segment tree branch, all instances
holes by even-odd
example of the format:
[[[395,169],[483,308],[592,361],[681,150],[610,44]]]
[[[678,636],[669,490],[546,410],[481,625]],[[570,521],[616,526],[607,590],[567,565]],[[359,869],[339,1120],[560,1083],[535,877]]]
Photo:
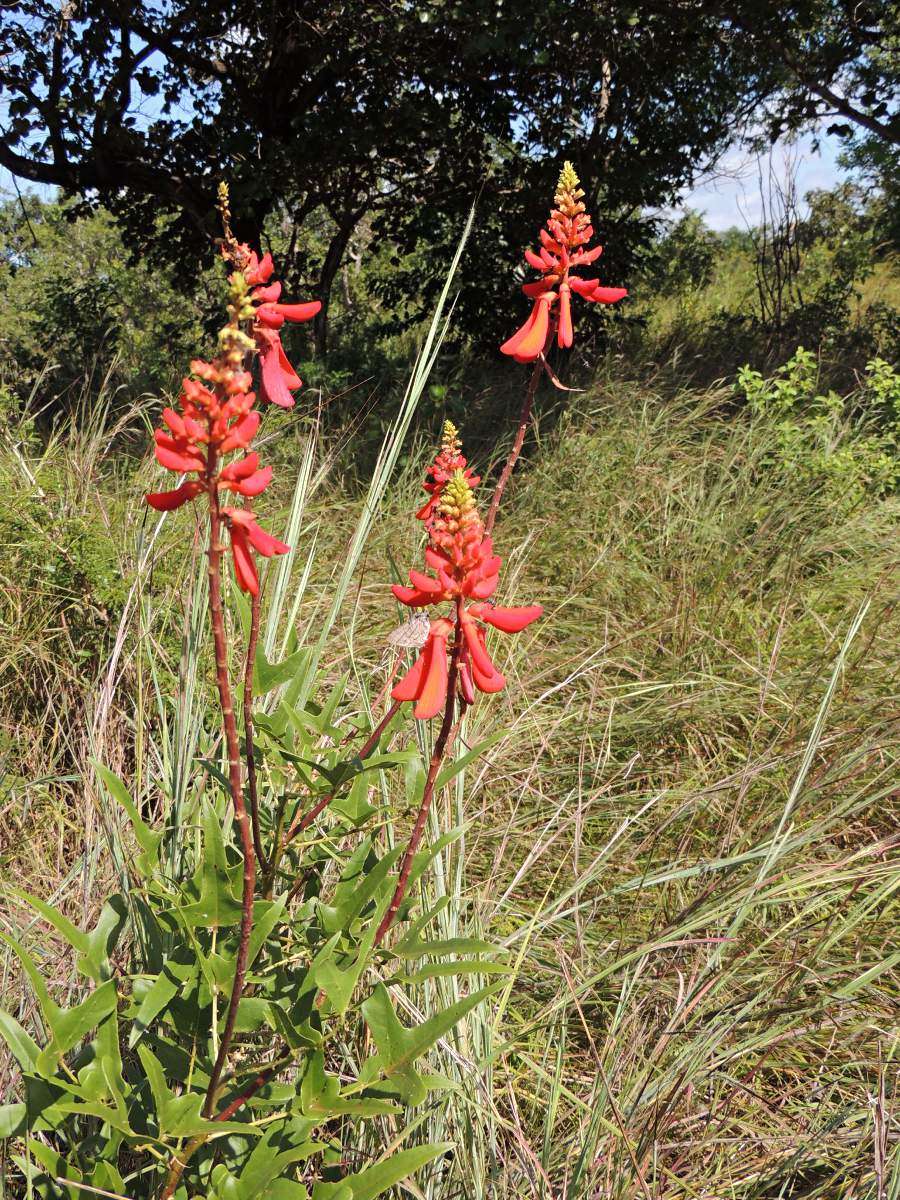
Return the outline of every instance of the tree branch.
[[[836,112],[873,133],[880,138],[900,146],[900,121],[895,120],[888,124],[883,123],[856,108],[825,85],[803,76],[789,62],[787,56],[782,55],[782,59],[807,89],[833,107]]]

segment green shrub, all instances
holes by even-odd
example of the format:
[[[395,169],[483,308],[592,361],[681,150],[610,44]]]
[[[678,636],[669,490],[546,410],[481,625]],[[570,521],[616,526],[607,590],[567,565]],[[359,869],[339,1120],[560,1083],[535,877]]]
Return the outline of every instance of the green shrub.
[[[827,500],[853,508],[866,494],[883,495],[894,490],[900,477],[900,462],[897,455],[900,444],[900,374],[886,361],[876,357],[867,364],[864,383],[846,399],[833,390],[822,393],[818,389],[819,365],[815,355],[801,346],[789,361],[767,378],[746,364],[738,373],[737,386],[755,417],[775,421],[776,450],[767,462],[773,469],[821,484]]]

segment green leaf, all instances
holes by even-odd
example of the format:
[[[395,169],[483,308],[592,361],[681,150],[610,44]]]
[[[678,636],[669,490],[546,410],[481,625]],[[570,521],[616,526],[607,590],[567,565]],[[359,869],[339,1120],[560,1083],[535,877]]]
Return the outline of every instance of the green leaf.
[[[344,695],[349,678],[349,672],[346,672],[337,682],[332,689],[321,710],[322,729],[328,727],[334,728],[333,723],[334,714]]]
[[[364,772],[356,777],[348,792],[344,795],[335,797],[330,806],[331,812],[343,817],[354,825],[359,826],[377,811],[376,807],[369,802],[368,797],[370,782]]]
[[[136,838],[143,852],[136,860],[139,871],[146,877],[152,876],[158,869],[158,848],[164,834],[152,830],[141,817],[137,807],[121,780],[103,765],[95,760],[90,760],[111,798],[123,807],[128,815]]]
[[[459,1001],[420,1024],[411,1028],[402,1025],[396,1015],[386,988],[380,984],[362,1006],[363,1015],[370,1029],[378,1051],[377,1059],[379,1068],[388,1075],[413,1062],[445,1034],[463,1017],[494,993],[500,985],[496,982]]]
[[[112,1101],[128,1132],[127,1107],[124,1094],[126,1085],[122,1076],[122,1064],[119,1047],[117,1014],[113,1012],[97,1029],[97,1033],[89,1048],[92,1058],[77,1072],[82,1095],[89,1101]]]
[[[109,1125],[127,1136],[133,1136],[134,1131],[130,1127],[125,1116],[115,1109],[99,1101],[58,1101],[55,1107],[59,1112],[80,1117],[93,1117]]]
[[[158,1115],[162,1112],[170,1097],[161,1063],[151,1049],[145,1045],[139,1045],[138,1052],[153,1097],[155,1109]]]
[[[344,1097],[340,1096],[340,1084],[337,1078],[326,1074],[324,1067],[324,1056],[321,1051],[308,1056],[305,1072],[301,1083],[300,1096],[301,1108],[304,1115],[316,1121],[340,1115],[352,1115],[367,1117],[387,1114],[398,1111],[398,1106],[388,1101],[371,1098]]]
[[[112,1163],[102,1160],[97,1163],[91,1176],[91,1183],[93,1187],[102,1189],[108,1192],[114,1192],[121,1196],[126,1195],[126,1185],[122,1176]]]
[[[95,929],[90,935],[79,929],[53,906],[34,896],[23,889],[12,887],[9,891],[28,904],[56,929],[77,952],[76,968],[94,983],[101,983],[110,976],[108,956],[127,915],[127,910],[120,896],[112,897],[104,906]]]
[[[89,946],[84,964],[75,963],[87,975],[86,967],[90,967],[97,971],[97,977],[89,976],[99,983],[111,975],[109,957],[115,947],[128,919],[129,913],[127,902],[122,895],[114,894],[104,904],[95,928],[87,935]]]
[[[37,998],[46,1023],[52,1027],[53,1023],[58,1017],[61,1011],[57,1005],[52,1001],[42,975],[28,952],[16,939],[0,931],[0,939],[8,945],[16,953],[31,984]]]
[[[114,981],[110,980],[100,986],[80,1004],[69,1010],[57,1010],[51,1023],[48,1016],[54,1039],[41,1051],[36,1064],[36,1071],[46,1077],[55,1069],[62,1057],[116,1009],[117,995]]]
[[[508,735],[508,730],[499,730],[470,749],[458,758],[449,763],[438,773],[435,783],[435,791],[439,790],[447,784],[477,758]]]
[[[26,1101],[29,1127],[34,1131],[41,1131],[58,1128],[67,1119],[57,1106],[60,1098],[59,1076],[51,1082],[29,1074],[25,1078]]]
[[[480,939],[474,938],[457,937],[443,940],[423,941],[407,938],[392,948],[392,953],[401,958],[408,959],[430,956],[434,957],[451,954],[469,954],[498,953],[500,948]]]
[[[138,1046],[138,1051],[153,1097],[160,1136],[179,1137],[190,1137],[202,1133],[213,1133],[242,1132],[250,1135],[259,1132],[254,1126],[245,1123],[228,1121],[212,1121],[202,1116],[200,1111],[205,1097],[200,1093],[188,1093],[177,1096],[168,1088],[160,1061],[149,1047],[143,1044]]]
[[[14,1103],[0,1106],[0,1139],[7,1139],[18,1135],[25,1131],[27,1120],[27,1106],[23,1103]]]
[[[267,999],[261,997],[243,996],[240,1001],[236,1018],[235,1028],[236,1032],[255,1032],[266,1022],[270,1012],[271,1002]]]
[[[277,924],[284,911],[286,903],[286,894],[271,901],[260,900],[253,903],[253,924],[248,949],[248,967],[252,965],[269,935]]]
[[[241,1200],[256,1200],[260,1197],[271,1195],[271,1185],[295,1163],[304,1161],[325,1148],[325,1144],[306,1140],[306,1136],[314,1127],[315,1122],[299,1121],[290,1130],[290,1135],[299,1139],[297,1144],[279,1151],[278,1146],[284,1144],[286,1131],[281,1125],[266,1132],[253,1149],[241,1173],[235,1193]],[[306,1195],[306,1189],[297,1184],[301,1192],[283,1192],[284,1195]]]
[[[210,803],[204,805],[202,822],[204,831],[202,859],[191,885],[199,896],[195,903],[178,906],[177,911],[180,919],[189,927],[219,928],[235,926],[240,922],[242,909],[235,893],[235,883],[233,877],[239,875],[242,868],[238,864],[232,871],[227,868],[225,849],[219,817]]]
[[[340,968],[333,958],[322,962],[310,974],[327,997],[335,1014],[342,1015],[346,1012],[360,976],[368,961],[368,953],[365,946],[347,968]]]
[[[308,1190],[303,1184],[289,1179],[275,1179],[268,1187],[262,1195],[261,1200],[308,1200]]]
[[[269,1001],[268,1015],[279,1034],[284,1038],[291,1050],[297,1050],[310,1047],[316,1048],[320,1046],[323,1040],[322,1035],[307,1022],[296,1025],[276,1001]]]
[[[32,1038],[16,1020],[4,1010],[0,1009],[0,1034],[10,1049],[23,1072],[34,1070],[39,1052],[39,1048]]]
[[[16,939],[0,932],[0,938],[13,949],[19,958],[36,994],[45,1021],[52,1033],[52,1039],[38,1054],[33,1067],[37,1074],[49,1077],[58,1065],[59,1059],[116,1008],[117,996],[114,982],[110,980],[98,987],[81,1003],[65,1011],[53,1002],[39,971],[30,955]],[[20,1048],[25,1048],[19,1038]]]
[[[316,1183],[313,1192],[313,1200],[342,1200],[343,1190],[348,1189],[352,1200],[372,1200],[438,1157],[452,1149],[452,1143],[423,1145],[400,1151],[389,1158],[355,1174],[347,1176],[338,1183]]]
[[[89,953],[90,947],[88,935],[79,929],[53,906],[34,896],[23,889],[10,886],[9,891],[32,907],[68,941],[71,946],[83,956]]]
[[[352,857],[340,884],[336,887],[332,906],[321,905],[322,923],[326,932],[346,930],[363,909],[377,894],[403,851],[402,844],[397,846],[367,871],[362,868],[371,848],[370,839],[366,838]],[[361,875],[363,881],[357,886],[353,886]]]
[[[254,674],[254,694],[258,696],[263,695],[289,682],[306,671],[311,660],[311,650],[304,648],[295,652],[278,663],[270,663],[266,658],[261,646],[257,649]]]
[[[139,1040],[150,1027],[158,1015],[165,1010],[171,1001],[179,992],[183,983],[174,977],[166,964],[142,999],[134,1016],[128,1042],[129,1048],[133,1048]]]

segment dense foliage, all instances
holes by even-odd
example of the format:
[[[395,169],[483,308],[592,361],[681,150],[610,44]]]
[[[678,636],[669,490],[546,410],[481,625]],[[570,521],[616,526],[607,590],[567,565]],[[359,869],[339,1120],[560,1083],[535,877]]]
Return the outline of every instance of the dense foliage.
[[[891,102],[895,6],[885,0],[850,6],[836,0],[642,6],[623,0],[601,6],[558,0],[537,7],[523,0],[394,4],[191,3],[186,0],[122,5],[116,0],[94,0],[53,10],[39,0],[18,0],[6,11],[0,84],[8,109],[0,162],[26,180],[54,185],[90,204],[103,201],[123,224],[129,243],[179,266],[198,260],[214,227],[215,184],[223,176],[232,180],[237,232],[256,246],[270,219],[285,227],[284,275],[291,288],[310,283],[323,303],[315,337],[323,349],[335,280],[359,230],[367,225],[398,249],[392,272],[379,281],[396,319],[405,299],[426,310],[440,286],[440,262],[476,192],[483,198],[458,316],[469,330],[493,335],[498,296],[497,265],[515,259],[525,225],[541,211],[522,212],[522,196],[540,196],[564,156],[579,161],[589,209],[603,214],[602,236],[613,241],[612,271],[621,273],[648,236],[645,209],[667,203],[736,136],[758,125],[762,105],[772,134],[837,113],[841,131],[858,130],[889,145],[898,138]],[[311,250],[301,232],[313,217],[321,225],[322,244]],[[165,239],[156,238],[160,216],[170,217]]]

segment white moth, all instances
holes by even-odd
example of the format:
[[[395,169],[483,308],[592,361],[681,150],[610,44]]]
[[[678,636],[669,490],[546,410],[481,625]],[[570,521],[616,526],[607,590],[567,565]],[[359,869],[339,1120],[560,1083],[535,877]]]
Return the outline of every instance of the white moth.
[[[406,621],[391,632],[388,636],[387,640],[390,645],[400,649],[418,649],[422,647],[427,639],[430,628],[430,620],[424,612],[416,612]]]

